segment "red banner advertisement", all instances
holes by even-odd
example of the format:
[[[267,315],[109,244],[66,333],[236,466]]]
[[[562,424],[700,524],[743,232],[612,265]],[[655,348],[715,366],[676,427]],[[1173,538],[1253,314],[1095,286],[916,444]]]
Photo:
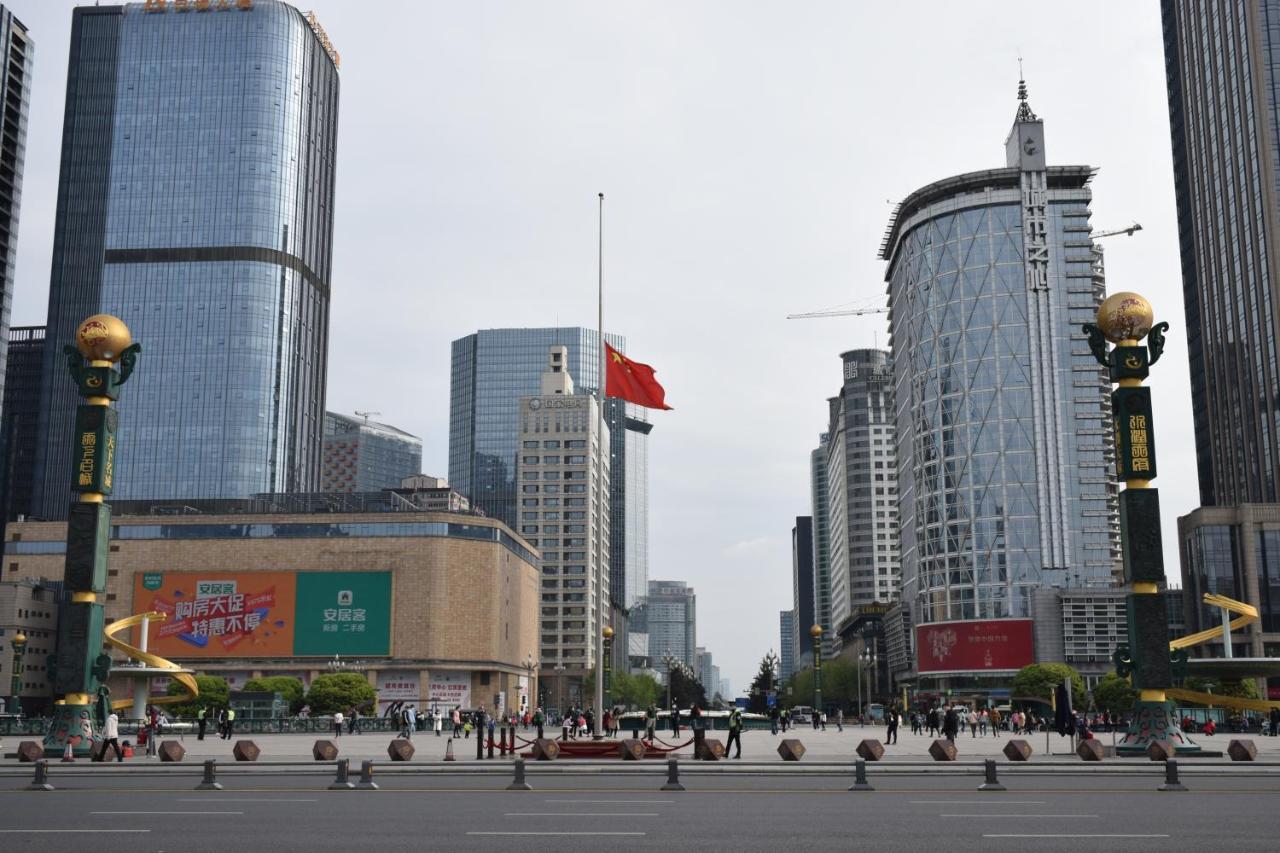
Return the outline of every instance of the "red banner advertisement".
[[[916,630],[918,670],[919,674],[995,671],[1015,671],[1034,662],[1033,623],[1031,619],[1001,619],[994,620],[942,622],[918,626]]]

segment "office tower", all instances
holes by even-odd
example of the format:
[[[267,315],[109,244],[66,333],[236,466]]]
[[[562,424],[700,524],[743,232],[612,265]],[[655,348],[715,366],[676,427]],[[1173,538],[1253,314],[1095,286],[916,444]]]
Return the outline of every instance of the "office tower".
[[[780,679],[785,682],[797,670],[796,639],[796,619],[795,610],[780,611],[779,618],[780,625],[779,670]]]
[[[4,5],[0,5],[0,49],[4,50],[5,62],[0,75],[0,153],[0,400],[5,394],[6,346],[10,338],[9,327],[14,289],[16,248],[34,49],[34,45],[24,25]]]
[[[449,478],[454,488],[471,499],[473,506],[517,528],[516,447],[516,412],[512,402],[521,396],[537,394],[549,347],[563,346],[567,353],[567,369],[583,394],[594,394],[598,386],[599,336],[595,330],[576,327],[483,330],[452,342],[452,359],[449,452]],[[645,595],[648,581],[648,434],[652,428],[643,409],[613,398],[605,398],[605,418],[611,442],[610,590],[615,602],[628,610]],[[605,338],[614,348],[625,352],[625,337],[606,333]]]
[[[694,590],[684,582],[650,580],[646,602],[646,614],[652,667],[665,677],[667,665],[662,658],[669,656],[679,660],[691,668],[695,666],[694,653],[696,646],[696,598]]]
[[[1031,592],[1041,585],[1111,585],[1118,567],[1119,534],[1108,377],[1092,357],[1080,327],[1093,320],[1104,293],[1093,271],[1089,217],[1091,166],[1046,166],[1042,121],[1033,114],[1020,83],[1018,112],[1006,144],[1007,167],[953,176],[913,191],[893,213],[881,250],[887,269],[901,519],[902,593],[918,633],[934,622],[1032,616]],[[1030,624],[1016,635],[1030,643]]]
[[[5,522],[31,513],[32,480],[38,437],[37,429],[41,396],[40,384],[45,334],[45,327],[13,327],[9,329],[7,366],[5,371],[3,399],[0,403],[0,533]]]
[[[339,84],[335,52],[314,18],[276,0],[257,0],[232,6],[158,3],[78,7],[73,17],[42,386],[45,392],[34,510],[48,519],[65,515],[71,472],[70,442],[77,396],[62,353],[83,318],[102,311],[121,317],[144,348],[136,375],[121,394],[114,499],[242,498],[256,493],[318,491],[325,401]]]
[[[330,412],[325,415],[321,490],[328,492],[361,492],[400,487],[404,480],[420,473],[422,468],[422,443],[420,438],[388,425],[372,421],[363,416],[353,417]]]
[[[819,435],[819,445],[810,454],[811,517],[813,521],[814,614],[816,623],[822,625],[822,658],[829,658],[833,654],[836,635],[831,622],[831,596],[830,563],[831,559],[829,498],[827,468],[829,444],[829,434],[824,432]]]
[[[566,346],[552,346],[544,356],[545,367],[540,380],[540,393],[509,402],[517,414],[519,454],[515,469],[519,489],[518,532],[541,551],[540,656],[542,677],[564,682],[567,696],[585,702],[584,678],[595,667],[597,642],[608,613],[600,611],[602,600],[607,608],[609,573],[609,459],[599,448],[610,443],[607,431],[602,434],[598,404],[594,397],[575,392]]]
[[[801,516],[795,518],[795,525],[792,530],[792,572],[793,626],[792,651],[797,667],[812,663],[813,638],[810,633],[811,626],[815,623],[815,614],[813,517]]]
[[[900,573],[897,520],[897,487],[895,461],[891,359],[885,350],[857,349],[842,354],[844,380],[839,394],[829,400],[830,419],[827,466],[830,551],[831,621],[837,634],[836,649],[842,648],[852,619],[866,605],[887,603],[897,596]]]

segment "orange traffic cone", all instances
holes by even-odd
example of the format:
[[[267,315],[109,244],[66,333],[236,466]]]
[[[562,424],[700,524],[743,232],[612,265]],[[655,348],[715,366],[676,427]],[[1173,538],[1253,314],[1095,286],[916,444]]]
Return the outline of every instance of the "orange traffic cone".
[[[72,745],[68,739],[65,743],[64,752],[61,761],[65,763],[74,763],[75,761]]]
[[[453,746],[453,737],[448,738],[446,753],[443,760],[446,761],[455,761]]]

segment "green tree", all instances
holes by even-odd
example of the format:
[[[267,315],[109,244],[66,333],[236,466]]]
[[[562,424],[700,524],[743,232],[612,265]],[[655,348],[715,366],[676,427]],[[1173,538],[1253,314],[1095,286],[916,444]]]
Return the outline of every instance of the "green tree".
[[[614,705],[632,709],[643,709],[654,703],[663,692],[663,686],[649,673],[641,672],[639,673],[614,673],[612,677],[612,697]]]
[[[198,696],[194,701],[176,704],[169,706],[169,712],[174,716],[193,717],[201,706],[209,709],[227,706],[229,702],[229,685],[223,678],[209,675],[195,675],[195,679],[198,687]],[[167,694],[171,696],[184,695],[187,689],[175,680],[171,680],[167,688]]]
[[[259,678],[251,678],[246,683],[244,689],[248,691],[278,693],[287,701],[290,714],[297,714],[304,704],[304,686],[301,680],[292,676],[266,676]]]
[[[1071,678],[1073,702],[1079,707],[1083,708],[1086,689],[1084,680],[1075,669],[1064,663],[1040,663],[1023,667],[1014,677],[1011,684],[1011,693],[1013,698],[1034,698],[1049,702],[1056,687],[1067,679]]]
[[[321,674],[314,679],[306,696],[306,703],[310,705],[313,715],[326,715],[339,711],[346,712],[353,707],[369,714],[376,703],[377,692],[362,674],[348,672]]]
[[[761,661],[758,672],[753,680],[749,693],[748,711],[755,713],[768,713],[767,695],[770,690],[777,690],[781,685],[777,670],[778,664],[778,656],[771,651]]]
[[[1227,680],[1190,677],[1185,680],[1184,685],[1188,690],[1211,693],[1216,695],[1240,698],[1257,699],[1261,698],[1254,679]]]
[[[671,700],[682,708],[691,708],[694,704],[702,708],[707,708],[707,700],[704,687],[694,676],[692,672],[683,667],[676,667],[669,671],[668,676],[670,683]]]
[[[1122,678],[1113,672],[1103,676],[1093,690],[1094,702],[1098,709],[1110,712],[1114,714],[1124,714],[1130,712],[1137,697],[1137,692],[1130,684],[1128,678]]]

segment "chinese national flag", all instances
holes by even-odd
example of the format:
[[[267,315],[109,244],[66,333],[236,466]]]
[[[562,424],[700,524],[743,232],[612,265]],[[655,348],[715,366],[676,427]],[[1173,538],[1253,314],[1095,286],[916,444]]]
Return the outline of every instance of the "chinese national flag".
[[[648,365],[631,360],[606,343],[607,366],[606,375],[606,396],[618,398],[649,408],[670,410],[673,408],[665,404],[665,389],[656,381],[654,369]]]

